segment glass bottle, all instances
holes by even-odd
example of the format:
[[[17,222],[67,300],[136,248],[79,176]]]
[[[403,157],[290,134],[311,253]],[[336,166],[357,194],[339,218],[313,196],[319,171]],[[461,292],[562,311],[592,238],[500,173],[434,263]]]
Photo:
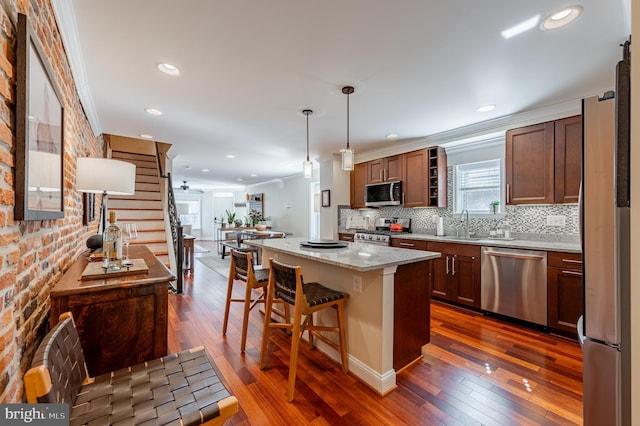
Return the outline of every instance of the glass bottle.
[[[122,233],[116,222],[116,211],[110,211],[109,218],[109,224],[103,234],[103,267],[108,271],[120,271],[122,255]]]

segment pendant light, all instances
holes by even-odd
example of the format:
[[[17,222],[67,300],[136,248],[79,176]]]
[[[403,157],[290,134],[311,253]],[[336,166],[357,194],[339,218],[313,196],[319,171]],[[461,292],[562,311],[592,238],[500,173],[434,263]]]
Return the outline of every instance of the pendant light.
[[[303,162],[303,168],[304,178],[313,178],[313,165],[309,158],[309,115],[313,114],[313,110],[306,109],[301,112],[306,116],[307,126],[306,152],[306,161]]]
[[[342,88],[342,93],[347,95],[347,140],[346,149],[341,149],[342,159],[342,170],[347,171],[352,171],[354,168],[354,150],[350,149],[349,140],[349,95],[354,93],[354,87],[350,86],[346,86]]]

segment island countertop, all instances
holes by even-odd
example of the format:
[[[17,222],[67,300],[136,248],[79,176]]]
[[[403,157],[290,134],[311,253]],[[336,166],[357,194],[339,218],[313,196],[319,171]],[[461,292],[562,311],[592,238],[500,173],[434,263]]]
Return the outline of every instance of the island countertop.
[[[355,242],[346,243],[348,247],[340,248],[310,248],[301,246],[300,243],[309,239],[299,238],[286,238],[266,239],[246,240],[242,243],[267,248],[276,252],[286,253],[312,260],[357,271],[364,272],[439,258],[441,254],[437,252],[413,250]]]

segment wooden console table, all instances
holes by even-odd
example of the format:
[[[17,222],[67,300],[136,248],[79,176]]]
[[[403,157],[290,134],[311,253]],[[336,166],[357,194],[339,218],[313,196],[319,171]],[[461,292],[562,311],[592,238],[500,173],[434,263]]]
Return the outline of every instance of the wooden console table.
[[[90,377],[167,355],[168,312],[168,282],[176,277],[153,254],[146,246],[130,246],[130,258],[135,259],[144,259],[149,269],[146,273],[91,280],[80,280],[89,259],[84,256],[76,261],[53,288],[50,295],[51,303],[50,323],[52,327],[57,324],[59,315],[64,312],[71,311],[76,322]]]

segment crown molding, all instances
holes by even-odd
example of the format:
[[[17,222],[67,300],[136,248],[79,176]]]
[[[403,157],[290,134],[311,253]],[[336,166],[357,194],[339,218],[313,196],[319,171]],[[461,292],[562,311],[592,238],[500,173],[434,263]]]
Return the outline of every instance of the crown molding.
[[[70,66],[74,81],[74,84],[87,118],[95,136],[101,135],[102,131],[101,125],[98,117],[90,90],[81,54],[81,46],[72,1],[68,0],[51,0],[58,27]]]
[[[487,141],[496,141],[503,136],[507,130],[575,115],[581,114],[582,104],[582,99],[591,96],[600,95],[611,88],[603,88],[578,98],[524,112],[516,113],[499,117],[450,130],[433,134],[423,137],[396,141],[393,146],[364,152],[360,154],[356,153],[356,163],[360,163],[402,153],[438,145],[450,148],[468,144],[472,145],[482,143],[483,147]]]

